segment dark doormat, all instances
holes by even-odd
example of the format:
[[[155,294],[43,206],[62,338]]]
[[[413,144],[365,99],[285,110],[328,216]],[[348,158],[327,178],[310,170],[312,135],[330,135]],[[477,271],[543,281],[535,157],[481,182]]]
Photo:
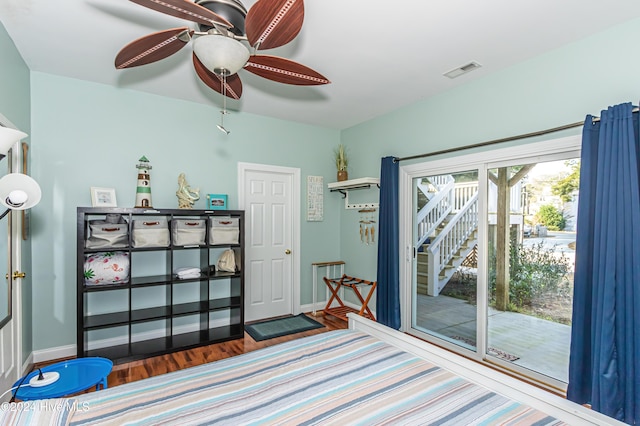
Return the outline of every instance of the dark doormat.
[[[324,327],[325,326],[303,314],[294,316],[263,321],[245,326],[245,331],[256,341],[260,341],[292,334],[296,333]]]

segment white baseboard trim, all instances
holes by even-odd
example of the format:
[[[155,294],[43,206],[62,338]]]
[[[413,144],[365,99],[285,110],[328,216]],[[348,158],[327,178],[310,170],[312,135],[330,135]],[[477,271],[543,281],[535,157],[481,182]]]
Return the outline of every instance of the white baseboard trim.
[[[29,357],[32,358],[32,363],[37,363],[60,359],[64,358],[75,357],[76,355],[76,344],[71,344],[73,345],[68,345],[51,348],[40,350],[33,351]]]
[[[313,312],[313,305],[314,304],[310,303],[309,304],[301,305],[300,310],[301,308],[300,312],[305,313],[309,313]],[[322,311],[325,305],[325,303],[316,303],[316,311]]]
[[[28,356],[26,360],[24,362],[21,368],[21,372],[20,376],[22,376],[26,374],[30,371],[31,367],[34,363],[33,358],[33,352],[31,352]]]

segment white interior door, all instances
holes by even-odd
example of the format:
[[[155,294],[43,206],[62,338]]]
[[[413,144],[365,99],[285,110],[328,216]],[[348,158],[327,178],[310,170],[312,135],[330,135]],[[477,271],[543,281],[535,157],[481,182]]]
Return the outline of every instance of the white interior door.
[[[299,169],[243,163],[239,163],[239,208],[245,211],[246,218],[245,237],[245,321],[250,321],[292,314],[299,312],[299,187]]]
[[[12,279],[12,271],[21,271],[20,265],[21,235],[18,231],[20,223],[21,212],[17,211],[11,213],[4,218],[0,220],[0,267],[0,280],[4,280],[1,287],[3,294],[0,298],[2,305],[0,312],[0,359],[0,393],[8,390],[21,374],[22,341],[21,336],[21,296],[20,289],[21,279]],[[18,142],[1,165],[8,172],[12,172],[12,165],[19,164],[20,151]],[[0,114],[0,125],[14,127],[4,117]],[[7,401],[10,397],[10,393],[3,397],[2,401]],[[4,207],[0,212],[4,211]]]
[[[11,271],[8,259],[6,255],[10,249],[10,232],[9,234],[10,222],[9,220],[13,213],[3,219],[0,223],[0,234],[2,237],[0,243],[4,246],[2,251],[3,255],[0,261],[3,266],[0,270],[3,275],[8,275],[0,277],[4,282],[2,287],[3,295],[2,299],[3,307],[2,311],[4,324],[0,329],[0,393],[8,390],[18,377],[19,366],[17,346],[18,344],[18,325],[19,319],[17,309],[19,306],[17,303],[17,285],[11,285]],[[6,395],[2,401],[7,401],[10,395]],[[11,308],[9,311],[9,304],[11,304]]]

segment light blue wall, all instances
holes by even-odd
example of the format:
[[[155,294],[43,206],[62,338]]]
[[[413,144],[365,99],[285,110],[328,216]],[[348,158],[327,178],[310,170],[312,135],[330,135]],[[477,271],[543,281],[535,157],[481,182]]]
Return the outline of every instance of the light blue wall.
[[[33,177],[40,182],[44,194],[41,203],[32,210],[33,261],[36,266],[34,304],[39,307],[34,313],[34,350],[42,349],[75,343],[76,301],[76,206],[91,206],[89,188],[93,186],[115,188],[118,206],[130,207],[134,206],[138,160],[143,154],[150,160],[152,199],[154,208],[177,208],[177,176],[183,171],[190,185],[201,189],[201,193],[229,193],[229,208],[237,209],[237,161],[301,168],[301,304],[311,302],[311,262],[333,257],[339,250],[339,201],[325,196],[324,222],[306,222],[306,176],[312,175],[324,176],[325,182],[333,181],[336,175],[331,153],[339,140],[339,131],[235,112],[225,118],[225,126],[233,132],[227,137],[215,128],[219,118],[218,108],[93,83],[32,72],[32,137]],[[201,197],[194,208],[205,208],[205,198]]]
[[[0,69],[0,113],[6,117],[17,127],[26,133],[30,133],[30,95],[29,70],[2,23],[0,21],[0,50],[2,57]]]
[[[240,161],[300,167],[303,177],[301,208],[304,220],[304,182],[307,175],[322,175],[327,183],[335,180],[335,171],[329,155],[340,139],[350,149],[350,177],[379,176],[380,158],[387,155],[408,156],[557,126],[583,119],[587,113],[597,114],[603,107],[627,101],[637,102],[640,92],[636,73],[640,66],[634,47],[640,36],[640,20],[636,20],[440,95],[341,132],[239,113],[224,121],[233,132],[227,139],[214,128],[220,116],[215,108],[38,73],[31,73],[33,175],[43,186],[44,201],[32,211],[34,279],[34,350],[75,343],[75,207],[90,204],[89,186],[115,187],[120,206],[132,206],[135,192],[135,163],[144,154],[151,160],[154,206],[174,208],[177,174],[185,172],[190,183],[206,192],[229,193],[231,208],[236,207],[236,162]],[[347,273],[369,279],[375,279],[377,245],[362,245],[357,231],[358,211],[345,209],[339,195],[326,192],[325,197],[325,221],[317,223],[302,222],[302,303],[310,302],[310,262],[341,258],[347,262]],[[7,116],[28,130],[28,106],[25,112]],[[377,197],[377,190],[364,190],[363,200]],[[0,83],[0,90],[15,90]],[[0,43],[8,42],[0,33]],[[25,95],[22,88],[16,96]]]
[[[533,59],[373,120],[343,131],[341,139],[353,153],[350,163],[350,177],[379,176],[380,158],[390,155],[402,157],[475,144],[485,141],[551,128],[583,120],[588,113],[598,115],[603,108],[625,102],[632,102],[637,105],[640,98],[640,57],[637,53],[637,44],[640,39],[640,20],[636,19],[612,29]],[[375,276],[377,251],[372,246],[364,247],[350,230],[356,226],[358,219],[357,211],[342,211],[341,220],[341,253],[352,274],[367,277]],[[581,132],[579,128],[572,133]]]
[[[0,112],[17,127],[26,133],[30,133],[30,82],[29,70],[1,22],[0,25],[0,51],[2,56],[0,68]],[[32,351],[32,311],[31,302],[32,295],[30,241],[25,241],[22,246],[23,256],[22,269],[27,275],[21,282],[22,296],[22,339],[23,361]],[[0,169],[6,170],[7,163],[5,159],[0,165]],[[4,259],[7,254],[2,254],[0,258]],[[4,219],[1,226],[7,225]]]

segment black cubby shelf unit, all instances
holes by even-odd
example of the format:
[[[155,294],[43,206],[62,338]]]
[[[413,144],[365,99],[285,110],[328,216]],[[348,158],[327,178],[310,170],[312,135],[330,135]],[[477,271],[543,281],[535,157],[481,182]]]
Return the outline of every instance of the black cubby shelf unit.
[[[77,357],[97,356],[110,358],[115,364],[244,337],[244,225],[244,212],[237,210],[209,210],[77,207]],[[85,279],[85,263],[87,257],[117,252],[129,259],[128,274],[116,284],[87,283]],[[161,222],[168,230],[168,243],[158,246],[134,244],[134,221]],[[104,243],[88,245],[97,224],[119,223],[127,236],[120,238],[115,247]],[[189,222],[205,225],[198,232],[198,239],[204,234],[204,239],[190,245],[178,245],[172,231],[174,224]],[[237,268],[235,272],[219,271],[213,268],[222,252],[229,249],[234,251]],[[174,272],[179,268],[197,268],[200,272],[180,279]],[[220,223],[232,223],[231,228],[218,235],[214,225]]]

